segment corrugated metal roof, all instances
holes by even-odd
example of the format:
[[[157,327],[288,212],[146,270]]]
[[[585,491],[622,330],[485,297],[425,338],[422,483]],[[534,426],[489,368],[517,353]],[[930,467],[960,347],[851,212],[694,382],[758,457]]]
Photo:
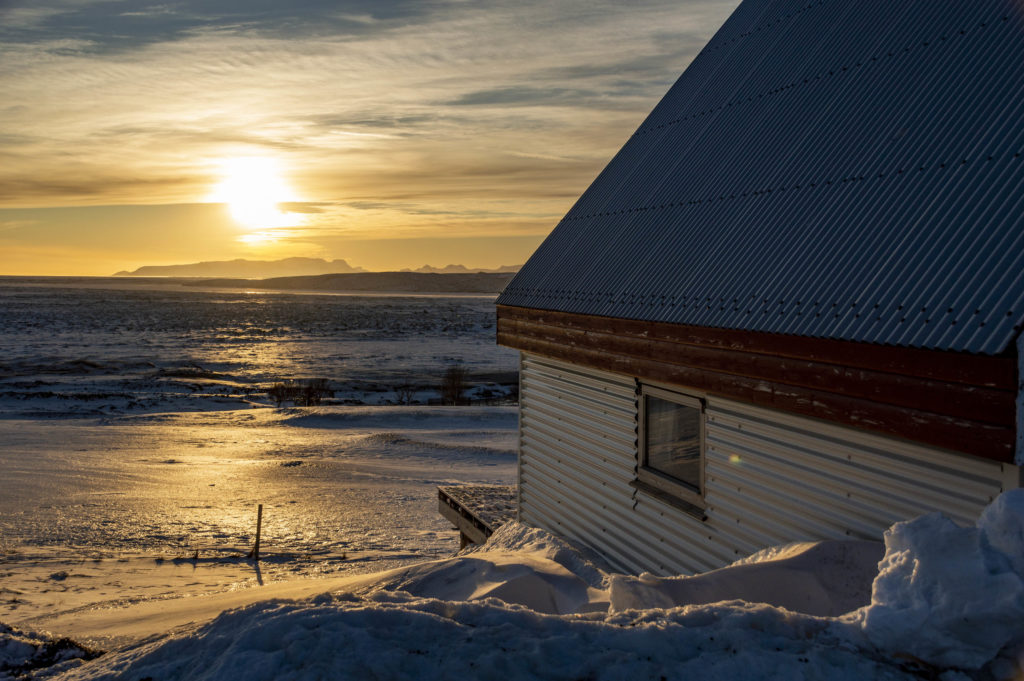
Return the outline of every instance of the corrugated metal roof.
[[[595,315],[993,354],[1006,350],[1024,324],[1024,7],[1015,0],[819,1],[745,0],[507,287],[497,303]]]

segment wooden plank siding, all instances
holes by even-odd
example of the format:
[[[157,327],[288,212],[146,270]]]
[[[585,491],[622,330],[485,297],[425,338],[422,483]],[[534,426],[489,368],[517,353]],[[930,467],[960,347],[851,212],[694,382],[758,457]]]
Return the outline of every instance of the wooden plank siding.
[[[1016,420],[1017,361],[1015,354],[995,357],[930,350],[869,345],[861,343],[608,318],[498,305],[497,343],[516,349],[646,380],[685,386],[698,391],[850,426],[1002,462],[1013,462]]]

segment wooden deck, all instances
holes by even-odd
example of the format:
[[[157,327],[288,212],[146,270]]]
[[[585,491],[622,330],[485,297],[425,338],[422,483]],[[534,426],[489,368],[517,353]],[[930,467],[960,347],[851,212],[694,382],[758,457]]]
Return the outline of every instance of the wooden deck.
[[[492,533],[504,524],[516,518],[516,487],[499,485],[438,486],[439,512],[454,525],[460,533],[460,549],[470,543],[483,544]]]

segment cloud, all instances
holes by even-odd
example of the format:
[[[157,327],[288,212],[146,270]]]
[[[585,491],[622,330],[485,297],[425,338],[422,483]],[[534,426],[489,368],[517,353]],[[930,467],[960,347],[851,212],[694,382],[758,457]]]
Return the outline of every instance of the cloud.
[[[0,232],[6,232],[30,228],[38,224],[38,220],[23,219],[21,220],[0,220]]]
[[[317,203],[286,202],[280,204],[280,208],[287,213],[308,214],[312,215],[325,213],[331,204]]]
[[[542,88],[520,85],[465,93],[445,104],[456,106],[524,106],[541,105],[545,106],[562,105],[584,106],[589,101],[600,93],[573,88],[553,87]]]
[[[17,6],[6,4],[0,7],[0,24],[8,29],[29,30],[40,26],[52,17],[63,12],[59,8],[42,6],[41,3],[35,5]]]
[[[364,0],[340,4],[327,0],[283,3],[224,0],[141,3],[39,0],[0,11],[0,93],[0,206],[195,202],[209,194],[218,158],[269,155],[279,159],[303,201],[288,209],[312,216],[305,229],[341,234],[392,227],[399,231],[550,228],[632,132],[732,8],[735,0],[674,3],[651,0],[628,4],[597,1],[496,0],[487,4]],[[376,220],[365,221],[366,207],[375,206]]]
[[[354,111],[342,114],[326,114],[310,117],[312,123],[332,128],[380,128],[384,129],[409,128],[426,125],[438,120],[438,115],[427,113],[400,116],[379,114],[369,111],[360,113]]]
[[[0,10],[0,39],[16,41],[31,40],[49,40],[74,34],[90,42],[90,49],[98,54],[115,55],[141,49],[149,45],[185,39],[192,34],[207,30],[257,37],[299,40],[314,37],[361,37],[399,25],[419,22],[430,4],[409,0],[347,0],[342,10],[334,0],[292,0],[288,3],[248,0],[177,0],[172,3],[144,3],[103,0],[8,0]]]

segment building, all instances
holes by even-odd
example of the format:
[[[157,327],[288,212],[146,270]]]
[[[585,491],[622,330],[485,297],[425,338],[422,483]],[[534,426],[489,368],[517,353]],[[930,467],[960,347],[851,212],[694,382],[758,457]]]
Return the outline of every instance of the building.
[[[498,298],[498,343],[521,350],[519,519],[591,546],[622,570],[683,574],[718,567],[768,545],[813,538],[878,538],[890,523],[936,509],[967,523],[1002,490],[1021,485],[1021,333],[1024,323],[1024,8],[1011,0],[900,2],[744,0]]]

